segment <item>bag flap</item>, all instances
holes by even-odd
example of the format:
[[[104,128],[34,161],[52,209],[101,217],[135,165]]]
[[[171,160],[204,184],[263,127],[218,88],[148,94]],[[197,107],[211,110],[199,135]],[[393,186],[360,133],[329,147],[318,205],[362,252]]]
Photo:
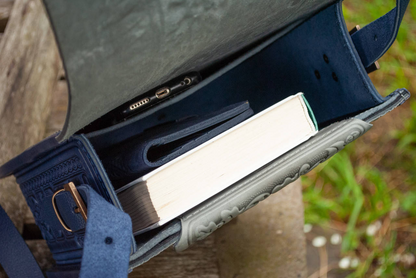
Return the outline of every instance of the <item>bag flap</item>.
[[[70,98],[66,122],[62,133],[58,136],[59,141],[66,139],[95,120],[122,104],[179,75],[199,70],[295,22],[300,22],[334,1],[330,0],[321,1],[317,0],[311,1],[280,0],[276,1],[259,0],[179,1],[174,0],[162,1],[112,0],[108,1],[56,0],[44,0],[63,59],[69,86]]]

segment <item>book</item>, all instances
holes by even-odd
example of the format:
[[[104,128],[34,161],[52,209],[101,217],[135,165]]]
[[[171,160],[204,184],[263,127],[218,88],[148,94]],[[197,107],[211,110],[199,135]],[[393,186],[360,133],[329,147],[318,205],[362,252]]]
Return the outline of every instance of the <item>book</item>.
[[[133,223],[133,233],[138,234],[164,224],[203,202],[253,172],[307,140],[317,132],[317,126],[313,113],[302,93],[298,93],[285,99],[266,109],[219,135],[138,179],[117,190],[117,194],[123,210],[130,215]]]

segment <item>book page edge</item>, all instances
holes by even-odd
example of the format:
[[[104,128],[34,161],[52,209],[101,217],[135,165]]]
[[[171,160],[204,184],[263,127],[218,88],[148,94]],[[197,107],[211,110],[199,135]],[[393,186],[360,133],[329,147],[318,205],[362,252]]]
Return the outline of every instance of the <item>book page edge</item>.
[[[155,223],[154,225],[157,224],[161,226],[174,219],[178,217],[197,206],[211,198],[222,191],[230,187],[234,184],[245,178],[249,175],[253,173],[266,165],[270,163],[274,160],[280,157],[289,151],[292,150],[301,144],[305,142],[315,135],[316,135],[318,131],[314,130],[309,133],[309,134],[292,144],[288,150],[279,154],[273,159],[266,163],[264,165],[250,173],[234,183],[213,193],[212,194],[212,195],[207,198],[203,200],[198,200],[190,204],[190,208],[188,210],[180,212],[175,214],[170,217],[166,217],[165,219],[161,219],[160,221]],[[141,233],[141,231],[137,231],[137,233]]]

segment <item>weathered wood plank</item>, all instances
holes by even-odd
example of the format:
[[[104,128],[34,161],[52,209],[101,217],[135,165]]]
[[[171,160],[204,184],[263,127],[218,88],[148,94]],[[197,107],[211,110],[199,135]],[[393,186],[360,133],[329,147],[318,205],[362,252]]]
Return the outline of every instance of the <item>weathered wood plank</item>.
[[[52,253],[50,251],[48,246],[47,245],[45,240],[29,240],[31,241],[26,241],[26,243],[33,254],[34,257],[38,263],[41,269],[45,270],[49,269],[54,266],[54,261],[52,257]]]
[[[55,85],[60,64],[59,56],[50,26],[40,1],[17,0],[10,14],[9,10],[13,1],[0,1],[0,29],[4,30],[6,22],[8,27],[5,33],[1,35],[0,49],[0,165],[6,162],[43,138],[45,131],[46,119],[49,113],[51,94]],[[13,177],[0,180],[0,203],[14,222],[17,228],[21,231],[28,208],[18,186]],[[27,243],[41,266],[47,268],[52,264],[51,255],[43,240],[27,241]],[[4,277],[4,272],[0,271],[0,277]]]
[[[5,29],[10,16],[11,11],[13,6],[13,0],[0,0],[0,32],[4,32]]]
[[[218,264],[221,278],[247,278],[252,277],[297,278],[306,277],[306,242],[303,230],[304,220],[301,187],[299,180],[285,188],[239,216],[237,218],[215,232]]]
[[[68,89],[67,82],[64,80],[57,81],[55,89],[52,97],[51,112],[47,120],[45,133],[45,137],[53,134],[61,130],[63,126],[65,121],[68,104]]]
[[[218,270],[215,246],[214,241],[214,237],[210,237],[187,250],[178,254],[172,249],[168,249],[141,266],[135,269],[129,275],[130,278],[179,278],[185,277],[194,278],[218,278]]]
[[[0,43],[0,164],[4,163],[41,140],[45,133],[46,119],[49,113],[51,95],[56,81],[60,63],[59,56],[50,26],[41,2],[36,0],[17,0],[13,7],[6,31]],[[11,217],[18,229],[22,229],[23,221],[27,207],[19,188],[12,177],[0,181],[0,203]]]

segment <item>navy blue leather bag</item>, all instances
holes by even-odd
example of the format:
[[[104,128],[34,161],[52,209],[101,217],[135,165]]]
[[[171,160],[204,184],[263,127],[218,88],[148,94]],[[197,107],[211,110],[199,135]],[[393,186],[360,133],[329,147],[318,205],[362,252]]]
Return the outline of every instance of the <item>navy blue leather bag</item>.
[[[255,5],[239,1],[207,1],[174,3],[170,1],[112,1],[44,0],[65,67],[70,92],[67,119],[62,132],[47,138],[0,167],[0,178],[14,175],[56,262],[56,266],[45,274],[50,277],[126,277],[129,270],[140,265],[172,245],[179,251],[202,239],[240,213],[251,207],[327,159],[369,129],[371,122],[403,103],[410,96],[406,89],[399,89],[383,98],[373,86],[367,74],[378,68],[377,61],[394,42],[409,0],[398,0],[394,9],[369,25],[349,33],[342,17],[342,1],[252,1]],[[115,192],[119,187],[162,165],[279,101],[300,91],[304,93],[314,111],[320,130],[317,136],[256,173],[247,173],[247,179],[186,214],[144,234],[133,235],[131,218],[123,210]],[[0,263],[10,277],[45,277],[4,210],[0,208]],[[275,184],[273,188],[259,181],[265,177]],[[162,154],[150,152],[156,146]],[[126,113],[137,108],[135,113]]]

